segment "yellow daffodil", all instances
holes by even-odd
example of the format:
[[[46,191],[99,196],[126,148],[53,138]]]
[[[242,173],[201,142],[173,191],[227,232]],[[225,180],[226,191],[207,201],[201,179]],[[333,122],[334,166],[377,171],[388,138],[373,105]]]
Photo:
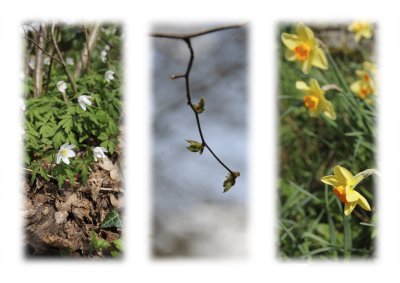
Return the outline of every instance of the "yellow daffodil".
[[[311,79],[309,85],[302,81],[296,81],[296,88],[300,90],[304,93],[304,102],[305,106],[309,109],[309,115],[312,117],[318,117],[322,113],[330,119],[335,120],[336,118],[336,114],[333,107],[331,102],[326,99],[324,95],[324,91],[320,87],[316,79]]]
[[[320,179],[324,183],[333,186],[333,191],[338,198],[345,204],[344,213],[346,216],[350,215],[356,206],[356,205],[360,205],[364,210],[371,211],[370,205],[366,199],[359,192],[355,191],[356,185],[368,176],[377,172],[373,169],[369,169],[362,172],[354,176],[353,177],[352,173],[345,168],[337,165],[334,169],[334,175],[326,176]]]
[[[285,55],[286,59],[290,61],[298,61],[301,65],[302,72],[306,74],[309,72],[312,66],[325,70],[328,68],[328,62],[326,56],[324,52],[319,46],[319,42],[315,37],[313,31],[308,27],[303,24],[298,24],[296,27],[296,34],[282,33],[281,38],[282,42],[287,48]]]
[[[354,82],[350,85],[350,89],[358,96],[363,99],[365,99],[374,94],[376,89],[372,74],[375,73],[376,69],[376,65],[370,62],[364,62],[362,66],[363,66],[363,70],[356,70],[356,75],[360,78]]]
[[[358,43],[364,36],[364,38],[369,39],[372,37],[373,31],[372,32],[373,28],[372,26],[369,22],[363,21],[353,21],[348,27],[348,31],[356,33],[355,34],[355,39]]]

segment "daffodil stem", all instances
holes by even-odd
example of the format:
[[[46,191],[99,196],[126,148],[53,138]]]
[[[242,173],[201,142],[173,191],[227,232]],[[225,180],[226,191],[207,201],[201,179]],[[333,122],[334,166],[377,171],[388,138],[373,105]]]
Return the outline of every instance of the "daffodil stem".
[[[350,216],[347,216],[343,215],[344,236],[344,256],[347,260],[348,259],[351,257],[352,241],[351,229],[350,222]]]
[[[333,69],[333,72],[341,86],[349,96],[352,92],[349,87],[342,75],[337,65],[330,52],[328,47],[321,41],[319,41],[321,45],[325,50],[329,61]],[[355,107],[357,107],[356,103],[353,98],[353,97],[348,96],[350,101],[353,105]]]
[[[183,78],[185,79],[186,97],[188,106],[191,108],[195,116],[196,121],[198,130],[202,143],[219,163],[230,173],[233,174],[234,172],[218,157],[207,143],[204,137],[202,130],[199,114],[196,110],[193,104],[190,89],[190,73],[193,65],[194,57],[194,53],[191,41],[192,38],[223,30],[242,27],[242,25],[234,25],[230,26],[219,27],[194,33],[184,34],[178,34],[156,33],[152,33],[151,36],[153,37],[175,39],[182,40],[186,43],[188,48],[190,52],[190,56],[189,60],[185,74],[174,75],[170,78],[174,79]]]

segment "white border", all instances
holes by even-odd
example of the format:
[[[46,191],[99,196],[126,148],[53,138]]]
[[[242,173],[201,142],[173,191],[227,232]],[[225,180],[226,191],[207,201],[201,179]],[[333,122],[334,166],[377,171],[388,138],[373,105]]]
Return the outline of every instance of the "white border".
[[[369,282],[381,279],[383,275],[397,278],[396,269],[399,264],[400,247],[399,212],[399,185],[396,178],[399,174],[399,128],[400,22],[396,1],[326,1],[317,0],[243,1],[172,1],[84,1],[80,0],[58,1],[15,1],[0,2],[0,94],[2,99],[0,105],[0,225],[0,280],[39,282],[83,282],[87,280],[102,282],[170,282],[268,282],[335,282],[346,279]],[[127,110],[126,167],[127,215],[126,245],[127,251],[124,260],[115,262],[67,261],[26,261],[21,253],[22,238],[20,174],[18,170],[21,156],[18,104],[22,85],[20,79],[21,53],[21,22],[31,19],[59,19],[70,22],[101,20],[122,22],[126,33],[125,60],[125,105]],[[377,191],[378,195],[379,229],[377,260],[365,262],[283,263],[276,260],[275,218],[276,214],[276,124],[276,26],[280,21],[319,21],[326,22],[345,21],[359,18],[368,19],[377,23],[379,29],[378,60],[380,74],[378,156],[378,163],[381,176]],[[250,106],[250,198],[249,256],[247,260],[239,261],[222,260],[216,261],[199,260],[155,262],[149,257],[150,175],[150,83],[149,28],[156,22],[193,22],[193,20],[210,22],[223,21],[247,21],[250,26],[250,89],[251,93]]]

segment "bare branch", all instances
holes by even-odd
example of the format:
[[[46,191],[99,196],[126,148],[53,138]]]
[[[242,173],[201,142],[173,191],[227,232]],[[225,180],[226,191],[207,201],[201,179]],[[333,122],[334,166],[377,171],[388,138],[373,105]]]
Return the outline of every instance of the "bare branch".
[[[237,28],[241,28],[244,24],[241,24],[237,25],[232,25],[220,27],[209,29],[203,31],[192,33],[183,34],[167,33],[152,33],[151,36],[154,37],[163,38],[178,39],[185,40],[204,35],[215,32],[224,30]]]
[[[232,176],[236,176],[235,178],[241,174],[232,170],[218,157],[207,143],[204,137],[199,116],[199,112],[195,108],[193,104],[190,89],[190,81],[189,81],[191,69],[192,69],[194,58],[194,53],[193,48],[191,42],[191,38],[204,35],[215,32],[229,29],[238,28],[242,27],[242,25],[233,25],[227,26],[214,28],[199,32],[187,34],[175,34],[155,33],[151,34],[152,37],[165,38],[175,39],[182,40],[186,43],[188,47],[190,52],[190,56],[189,60],[185,74],[179,74],[171,76],[171,79],[185,78],[186,93],[187,103],[190,107],[194,113],[197,125],[198,130],[201,140],[203,146],[206,147],[213,156]]]
[[[51,35],[52,39],[55,49],[63,67],[65,73],[66,73],[68,80],[70,83],[71,84],[74,95],[78,94],[77,93],[76,87],[73,79],[71,75],[68,70],[67,66],[64,59],[63,58],[60,50],[58,46],[54,31],[55,31],[55,23],[53,23],[52,26],[51,31]],[[68,102],[68,98],[65,93],[63,93],[63,97],[65,102]]]
[[[85,27],[84,29],[86,41],[86,45],[83,50],[80,57],[80,60],[77,65],[75,69],[75,77],[79,77],[81,75],[82,71],[86,69],[89,65],[90,61],[90,55],[94,48],[95,48],[98,37],[100,30],[100,24],[96,23],[93,28],[89,35],[88,33],[87,35],[87,31]]]
[[[38,48],[47,56],[61,64],[63,63],[57,58],[48,53],[41,47],[40,46],[39,44],[32,39],[30,38],[26,35],[25,38],[26,39],[31,42]]]
[[[42,94],[43,84],[43,64],[44,60],[43,55],[44,45],[44,41],[43,34],[45,37],[46,30],[45,25],[41,23],[40,28],[40,32],[36,33],[36,36],[38,44],[36,45],[35,58],[35,68],[33,76],[34,80],[34,97],[38,97]],[[43,32],[44,34],[41,33]]]

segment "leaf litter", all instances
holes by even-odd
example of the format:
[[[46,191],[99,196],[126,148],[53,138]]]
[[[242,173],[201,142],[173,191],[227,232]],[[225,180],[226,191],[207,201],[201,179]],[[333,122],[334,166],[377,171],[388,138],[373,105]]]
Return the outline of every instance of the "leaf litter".
[[[104,240],[111,244],[115,241],[116,246],[121,237],[122,222],[120,216],[123,209],[123,190],[121,186],[121,174],[117,162],[113,163],[110,159],[103,158],[100,162],[96,163],[89,177],[87,185],[83,185],[75,182],[71,185],[67,181],[60,190],[53,180],[47,181],[40,177],[32,184],[30,184],[30,173],[26,175],[24,187],[26,198],[24,210],[26,237],[26,251],[29,256],[57,256],[66,254],[75,257],[97,257],[101,258],[116,254],[114,250],[104,249],[104,245],[97,244]],[[93,239],[96,239],[97,250],[93,248]]]

